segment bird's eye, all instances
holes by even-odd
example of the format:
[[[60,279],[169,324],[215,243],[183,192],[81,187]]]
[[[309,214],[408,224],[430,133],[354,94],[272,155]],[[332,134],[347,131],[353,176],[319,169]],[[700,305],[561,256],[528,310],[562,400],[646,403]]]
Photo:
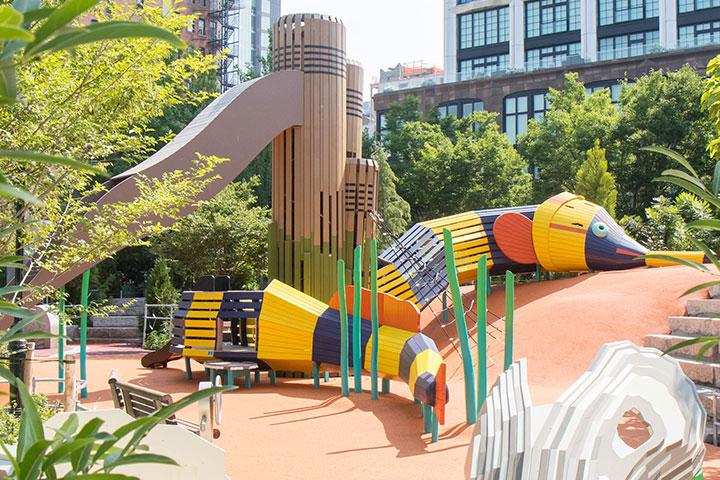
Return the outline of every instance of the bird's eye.
[[[608,234],[609,230],[606,224],[600,222],[598,223],[593,224],[592,229],[593,234],[598,237],[606,237]]]

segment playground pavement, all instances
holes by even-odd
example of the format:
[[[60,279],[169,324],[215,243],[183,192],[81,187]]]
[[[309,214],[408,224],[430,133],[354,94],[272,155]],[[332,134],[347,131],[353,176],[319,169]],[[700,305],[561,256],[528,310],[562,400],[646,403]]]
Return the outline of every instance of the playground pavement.
[[[435,339],[448,364],[451,401],[447,408],[447,423],[440,428],[438,443],[430,443],[429,434],[423,434],[419,405],[413,405],[407,386],[393,381],[391,393],[374,402],[369,396],[369,378],[364,377],[364,393],[341,397],[339,377],[314,389],[310,379],[278,379],[277,385],[270,385],[266,375],[248,391],[243,386],[223,396],[222,436],[215,443],[226,450],[226,471],[230,478],[257,479],[283,478],[298,479],[463,478],[464,461],[473,428],[465,425],[461,360],[427,309],[423,315],[423,331]],[[678,296],[694,284],[709,281],[704,275],[682,266],[584,275],[573,278],[521,285],[516,288],[515,336],[515,358],[527,357],[530,387],[534,405],[552,402],[586,370],[602,343],[626,339],[642,346],[645,333],[668,333],[667,315],[682,315],[687,297]],[[106,379],[113,368],[118,368],[124,380],[172,394],[176,399],[197,389],[197,382],[204,379],[201,364],[193,363],[194,379],[186,381],[181,360],[170,364],[168,369],[151,370],[140,367],[142,350],[124,345],[91,345],[88,350],[88,397],[82,401],[90,409],[113,407]],[[706,479],[720,479],[720,449],[709,445],[704,466]],[[489,369],[490,385],[499,373],[503,355],[502,346],[489,343],[489,355],[498,364]],[[489,299],[488,309],[500,316],[504,315],[504,297],[500,286]],[[56,376],[57,364],[37,361],[34,376]],[[40,391],[58,399],[56,384],[39,384]],[[631,424],[620,428],[637,439],[643,434]],[[196,421],[193,407],[180,416]],[[40,360],[55,352],[37,351]],[[467,289],[468,305],[475,291]],[[707,296],[707,291],[694,294],[690,298]]]

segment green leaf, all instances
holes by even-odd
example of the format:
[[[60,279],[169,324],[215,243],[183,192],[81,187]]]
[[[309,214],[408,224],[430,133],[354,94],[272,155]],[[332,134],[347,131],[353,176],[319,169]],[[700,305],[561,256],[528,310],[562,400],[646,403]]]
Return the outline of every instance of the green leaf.
[[[675,160],[682,165],[697,178],[699,178],[697,173],[690,164],[683,156],[672,150],[665,147],[659,146],[642,147],[641,150],[644,150],[662,154],[667,156]]]
[[[687,227],[691,228],[711,230],[720,230],[720,220],[716,219],[700,219],[687,223]]]
[[[683,179],[695,185],[701,189],[705,189],[705,185],[697,178],[692,176],[687,173],[680,170],[672,169],[667,169],[662,172],[662,175],[667,176],[672,176]]]
[[[12,186],[8,183],[0,182],[0,196],[15,198],[22,200],[29,203],[41,204],[42,202],[26,191]]]
[[[134,454],[121,457],[112,463],[103,465],[108,469],[124,465],[143,463],[147,464],[148,463],[161,464],[177,466],[179,464],[174,460],[165,456],[155,454],[146,453],[142,454]]]
[[[712,186],[712,190],[713,194],[717,196],[720,191],[720,161],[718,161],[715,166],[713,175]]]
[[[29,319],[35,317],[35,314],[29,310],[24,308],[12,308],[0,306],[0,313],[18,318]],[[0,344],[3,340],[4,336],[0,338]]]
[[[23,21],[23,14],[19,11],[12,7],[5,5],[0,6],[0,25],[7,26],[20,26]]]
[[[11,453],[10,453],[5,444],[5,442],[0,441],[0,446],[5,454],[6,457],[11,463],[15,472],[19,471],[20,467],[16,459],[16,457],[15,452]]]
[[[6,228],[0,230],[0,237],[5,236],[19,229],[27,227],[31,225],[41,223],[38,219],[29,221],[17,223]],[[19,257],[22,258],[24,257]]]
[[[27,13],[39,9],[41,6],[41,0],[14,0],[12,4],[13,8],[20,12],[24,13],[27,19]]]
[[[717,280],[694,286],[683,293],[680,297],[688,295],[697,291],[699,291],[717,284],[720,284],[720,280]]]
[[[12,286],[4,287],[0,288],[0,296],[8,295],[13,293],[31,291],[30,287],[24,286],[20,285],[22,286]]]
[[[675,257],[671,255],[661,254],[648,254],[634,258],[639,259],[655,259],[662,260],[690,267],[708,273],[711,271],[704,265],[694,261]]]
[[[42,425],[42,421],[35,404],[27,389],[23,383],[18,378],[15,382],[23,407],[18,434],[17,451],[18,458],[23,458],[28,452],[34,443],[44,440],[44,435]]]
[[[696,344],[714,341],[718,339],[718,337],[714,337],[700,337],[683,341],[665,350],[661,355],[665,355],[679,349]]]
[[[14,335],[7,337],[3,336],[3,342],[9,342],[14,340],[23,339],[29,339],[50,338],[63,339],[70,340],[69,337],[57,334],[41,331],[30,331],[26,332],[19,332]]]
[[[132,38],[152,38],[166,42],[181,49],[187,45],[178,37],[165,29],[139,22],[119,21],[110,21],[108,22],[96,23],[84,28],[75,30],[56,37],[36,49],[34,54],[39,54],[46,51],[53,52],[70,49],[84,44],[102,41]]]
[[[42,469],[45,470],[53,466],[66,457],[76,451],[94,443],[96,439],[92,438],[72,438],[71,441],[63,444],[59,447],[46,455],[42,465]]]
[[[15,150],[0,150],[0,157],[9,158],[17,160],[28,160],[49,165],[61,166],[65,166],[80,170],[90,171],[91,172],[101,174],[106,172],[100,167],[89,165],[79,161],[58,156],[29,151]]]
[[[44,454],[47,449],[51,445],[51,441],[43,439],[35,442],[31,445],[26,454],[18,458],[23,458],[20,462],[20,470],[25,478],[31,479],[38,478],[40,472]]]
[[[696,195],[703,200],[720,209],[720,200],[709,192],[699,188],[695,185],[682,179],[670,176],[662,176],[654,179],[654,181],[662,181],[674,184]]]
[[[0,24],[0,40],[4,41],[13,40],[31,41],[35,38],[31,33],[22,27],[21,26],[5,25]]]
[[[7,339],[19,332],[28,325],[33,322],[38,320],[43,314],[43,312],[36,314],[27,308],[17,307],[24,312],[18,312],[6,313],[6,314],[17,317],[21,317],[24,319],[19,322],[13,324],[10,329],[3,333],[2,337],[0,337],[0,343],[7,343]]]
[[[25,12],[24,17],[24,25],[28,25],[33,22],[41,20],[45,18],[51,14],[56,8],[48,7],[46,8],[39,8],[31,10],[32,11]]]
[[[0,64],[0,95],[14,100],[17,96],[17,89],[16,72],[14,64],[5,62],[5,63]]]
[[[54,10],[40,26],[35,31],[35,39],[27,46],[25,54],[26,58],[34,54],[33,49],[39,45],[55,33],[59,29],[68,24],[83,13],[97,4],[100,0],[67,0]]]
[[[716,339],[709,341],[699,349],[698,353],[696,356],[696,360],[701,360],[705,353],[711,348],[716,345],[720,342],[720,338],[716,338]]]

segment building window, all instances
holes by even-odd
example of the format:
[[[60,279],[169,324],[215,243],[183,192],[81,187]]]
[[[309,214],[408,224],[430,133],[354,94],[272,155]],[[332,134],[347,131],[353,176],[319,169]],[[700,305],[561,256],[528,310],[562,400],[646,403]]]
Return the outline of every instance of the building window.
[[[542,121],[545,113],[549,106],[546,97],[546,92],[539,91],[537,92],[525,92],[513,95],[505,98],[504,107],[504,129],[507,136],[511,143],[515,144],[517,136],[526,133],[529,120]]]
[[[476,58],[469,60],[463,60],[459,62],[459,72],[458,76],[460,81],[484,76],[489,74],[494,71],[505,70],[509,64],[509,54],[502,54]]]
[[[659,31],[650,31],[599,39],[598,60],[605,60],[642,55],[650,52],[653,48],[657,48],[659,44]]]
[[[194,20],[192,20],[188,23],[187,30],[189,33],[193,33],[195,29],[194,26]]]
[[[473,0],[457,0],[457,5],[460,5],[472,2]]]
[[[455,115],[456,118],[462,118],[470,115],[476,111],[483,111],[483,102],[479,100],[471,100],[459,100],[451,102],[447,102],[438,106],[441,118],[444,118],[449,115]]]
[[[599,0],[599,25],[603,26],[635,20],[658,17],[659,15],[659,0]]]
[[[530,70],[541,68],[548,68],[562,65],[569,55],[580,55],[581,43],[573,43],[547,47],[536,49],[526,50],[526,56],[527,68]]]
[[[199,0],[199,5],[203,7],[207,6],[207,0]]]
[[[684,48],[720,43],[720,22],[716,21],[706,23],[684,26],[679,27],[678,31],[679,47]]]
[[[526,29],[526,38],[531,38],[546,35],[576,30],[580,30],[581,14],[581,7],[580,0],[538,0],[525,3]]]
[[[607,81],[603,81],[586,84],[585,91],[588,96],[595,92],[607,89],[609,90],[612,104],[619,107],[620,96],[623,86],[624,85],[617,80],[611,80]],[[635,83],[627,81],[627,84]]]
[[[136,8],[139,9],[143,9],[144,7],[144,0],[136,0]]]
[[[476,12],[460,15],[458,20],[459,24],[459,44],[461,49],[477,47],[495,44],[509,41],[509,8],[508,6],[495,9]]]
[[[720,7],[720,0],[678,0],[678,9],[679,13],[685,13],[703,9],[716,7]]]
[[[209,38],[212,39],[216,39],[217,37],[217,25],[215,21],[210,21],[209,24]]]
[[[198,34],[202,36],[205,36],[206,32],[205,31],[205,20],[201,18],[199,19],[198,20]]]

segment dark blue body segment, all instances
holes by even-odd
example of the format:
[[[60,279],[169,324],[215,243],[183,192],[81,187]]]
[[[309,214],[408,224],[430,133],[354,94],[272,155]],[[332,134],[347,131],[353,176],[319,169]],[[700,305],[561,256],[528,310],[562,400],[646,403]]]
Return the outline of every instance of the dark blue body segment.
[[[417,333],[407,340],[400,353],[398,375],[403,381],[408,382],[410,377],[410,370],[413,362],[418,354],[429,349],[438,352],[437,348],[434,342],[426,336],[420,333]]]
[[[588,229],[585,244],[585,256],[588,268],[595,270],[619,270],[633,268],[646,265],[643,260],[635,260],[635,257],[647,254],[647,249],[628,236],[617,224],[604,209],[600,208],[593,218]]]
[[[328,363],[340,366],[340,314],[338,310],[328,308],[319,317],[314,330],[312,350],[312,361],[319,363]],[[371,336],[372,330],[371,322],[362,318],[360,321],[361,329],[361,364],[365,365],[365,356],[366,346]],[[353,359],[353,319],[352,315],[348,314],[348,358]]]

